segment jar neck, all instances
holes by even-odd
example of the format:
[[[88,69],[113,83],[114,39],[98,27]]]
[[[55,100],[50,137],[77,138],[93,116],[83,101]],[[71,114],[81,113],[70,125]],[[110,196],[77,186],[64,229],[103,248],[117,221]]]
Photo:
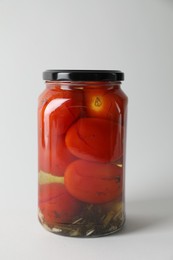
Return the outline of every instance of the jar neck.
[[[114,89],[119,89],[121,86],[121,82],[115,81],[104,81],[106,82],[100,81],[75,81],[71,82],[67,81],[68,82],[62,81],[46,81],[45,84],[46,88],[49,89],[60,89],[67,90],[84,89],[99,89],[101,88],[109,90]]]

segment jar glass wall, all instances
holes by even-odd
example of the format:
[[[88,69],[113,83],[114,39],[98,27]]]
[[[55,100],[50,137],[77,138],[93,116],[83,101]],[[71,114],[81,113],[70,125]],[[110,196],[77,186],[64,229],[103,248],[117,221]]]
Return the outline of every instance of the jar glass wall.
[[[38,168],[39,174],[38,197],[39,219],[43,226],[50,231],[58,234],[81,237],[106,235],[117,231],[121,229],[125,221],[124,198],[125,153],[126,136],[127,98],[120,87],[121,81],[84,81],[46,80],[46,88],[39,98],[38,111]]]

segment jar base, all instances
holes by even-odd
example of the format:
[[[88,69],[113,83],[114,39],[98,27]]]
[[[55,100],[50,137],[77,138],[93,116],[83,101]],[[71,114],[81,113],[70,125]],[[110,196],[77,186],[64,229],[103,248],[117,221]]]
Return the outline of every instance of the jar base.
[[[106,227],[102,225],[94,225],[91,227],[85,225],[73,224],[56,224],[56,226],[52,227],[48,226],[47,224],[43,222],[41,218],[39,216],[39,220],[43,227],[50,232],[55,234],[64,236],[73,237],[87,238],[106,236],[116,233],[122,230],[123,227],[125,222],[125,216],[124,216],[120,219],[116,220],[116,222],[112,223],[108,226],[110,227]]]

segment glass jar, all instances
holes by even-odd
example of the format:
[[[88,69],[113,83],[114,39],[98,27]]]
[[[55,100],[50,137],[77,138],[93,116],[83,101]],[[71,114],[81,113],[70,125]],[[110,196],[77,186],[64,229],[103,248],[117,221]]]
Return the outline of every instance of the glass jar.
[[[121,89],[121,82],[124,78],[124,74],[120,71],[70,70],[51,70],[43,72],[43,78],[45,81],[46,88],[39,97],[38,112],[38,157],[39,161],[38,165],[39,177],[38,195],[39,219],[42,225],[48,230],[54,233],[70,236],[85,237],[94,237],[106,235],[119,231],[122,228],[125,221],[124,198],[125,151],[126,141],[127,97]]]

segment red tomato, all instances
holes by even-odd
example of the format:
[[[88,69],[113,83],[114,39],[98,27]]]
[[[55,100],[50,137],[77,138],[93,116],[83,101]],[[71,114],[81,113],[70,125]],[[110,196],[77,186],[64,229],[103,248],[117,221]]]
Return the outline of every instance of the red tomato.
[[[45,137],[46,139],[49,136],[51,129],[54,133],[56,130],[56,134],[59,135],[64,134],[71,125],[80,115],[81,109],[79,106],[81,106],[81,103],[75,103],[75,100],[72,100],[68,98],[55,98],[57,99],[52,99],[47,105],[44,111],[44,126],[43,124]]]
[[[43,151],[39,153],[39,170],[50,173],[53,175],[59,176],[63,176],[65,170],[68,165],[69,164],[76,159],[76,157],[70,153],[66,146],[65,141],[64,135],[51,135],[52,138],[50,138],[49,143],[50,144],[47,148],[42,150]]]
[[[89,88],[85,90],[85,96],[86,112],[88,117],[92,117],[103,118],[107,119],[112,120],[118,123],[123,124],[124,116],[124,108],[125,96],[123,92],[119,89],[114,89],[110,90],[103,87],[101,88]]]
[[[39,99],[38,120],[39,138],[38,142],[39,150],[39,170],[41,170],[52,173],[52,174],[61,176],[64,174],[64,170],[68,164],[75,159],[73,155],[67,150],[64,140],[64,134],[71,125],[80,115],[82,111],[82,105],[83,99],[82,94],[79,90],[74,92],[69,90],[53,89],[48,89],[41,95]]]
[[[63,184],[43,184],[45,185],[40,185],[39,190],[39,207],[42,214],[43,214],[45,223],[52,227],[57,224],[60,223],[70,223],[72,222],[74,217],[77,216],[80,211],[81,205],[81,203],[74,198],[68,193]]]
[[[123,148],[123,129],[121,125],[108,120],[96,118],[81,118],[75,123],[71,126],[66,135],[65,141],[68,148],[71,153],[78,157],[82,159],[94,161],[105,162],[115,161],[122,156]]]
[[[121,194],[122,190],[122,168],[117,167],[116,165],[106,164],[100,164],[86,161],[82,160],[77,160],[69,165],[65,173],[65,185],[70,194],[79,200],[90,203],[100,204],[101,203],[105,203],[116,199]]]

